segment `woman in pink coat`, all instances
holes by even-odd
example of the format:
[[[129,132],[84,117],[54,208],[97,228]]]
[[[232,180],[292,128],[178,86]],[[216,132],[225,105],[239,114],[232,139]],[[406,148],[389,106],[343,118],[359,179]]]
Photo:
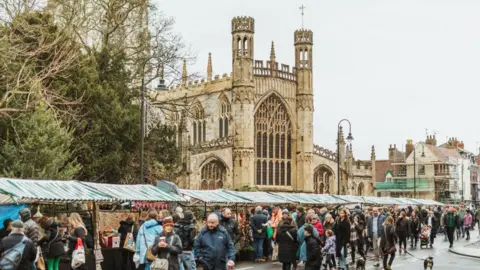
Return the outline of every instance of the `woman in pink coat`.
[[[468,209],[464,217],[464,222],[463,224],[467,235],[467,239],[465,240],[470,240],[470,236],[469,231],[471,227],[472,229],[473,221],[472,214],[470,209]]]

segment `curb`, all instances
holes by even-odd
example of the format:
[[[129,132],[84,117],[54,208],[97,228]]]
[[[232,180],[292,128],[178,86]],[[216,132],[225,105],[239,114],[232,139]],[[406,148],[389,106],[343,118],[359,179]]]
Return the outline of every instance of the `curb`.
[[[456,251],[456,249],[454,248],[449,248],[449,252],[450,252],[457,255],[473,258],[480,259],[480,255],[474,255],[470,253],[470,254],[468,253]],[[477,250],[472,248],[472,250],[474,250],[478,252]],[[466,248],[467,250],[470,248]]]

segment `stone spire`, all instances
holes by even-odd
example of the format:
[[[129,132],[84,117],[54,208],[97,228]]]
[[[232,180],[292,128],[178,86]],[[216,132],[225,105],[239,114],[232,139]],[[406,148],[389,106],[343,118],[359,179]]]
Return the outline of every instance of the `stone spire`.
[[[212,59],[211,54],[210,52],[208,57],[207,72],[207,80],[209,83],[212,79],[212,70],[213,72],[212,63]]]
[[[184,60],[183,63],[182,79],[182,86],[186,86],[187,84],[187,67],[186,60]]]
[[[375,160],[376,158],[375,149],[374,145],[372,145],[371,152],[371,160]]]
[[[271,46],[270,56],[270,60],[272,64],[273,66],[276,61],[275,48],[274,41],[272,41]]]

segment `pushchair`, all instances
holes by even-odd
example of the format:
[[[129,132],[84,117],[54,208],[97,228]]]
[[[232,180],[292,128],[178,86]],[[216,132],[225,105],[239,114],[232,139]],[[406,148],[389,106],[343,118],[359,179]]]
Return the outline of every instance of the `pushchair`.
[[[420,247],[421,249],[425,247],[426,248],[428,248],[430,245],[430,239],[431,229],[429,226],[425,226],[422,230],[422,231],[420,235]]]

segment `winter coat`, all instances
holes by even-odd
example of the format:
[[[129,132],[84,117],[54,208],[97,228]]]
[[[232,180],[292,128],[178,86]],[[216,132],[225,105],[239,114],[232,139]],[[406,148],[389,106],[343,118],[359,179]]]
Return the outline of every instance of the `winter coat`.
[[[336,240],[337,254],[341,248],[346,245],[350,242],[350,232],[351,228],[347,218],[346,216],[343,221],[339,218],[336,223],[334,229],[334,233],[336,236]]]
[[[475,212],[475,220],[480,221],[480,208],[476,210],[478,211]]]
[[[467,213],[464,218],[464,227],[467,228],[471,228],[473,223],[473,218],[471,214]]]
[[[444,222],[443,220],[444,223],[443,223],[445,227],[449,228],[453,227],[454,228],[458,227],[460,223],[459,224],[459,220],[458,215],[457,215],[453,213],[449,212],[450,213],[445,214],[443,218]],[[449,221],[450,218],[452,218],[453,224],[450,224]]]
[[[297,215],[296,220],[297,227],[300,228],[305,224],[305,220],[306,214],[303,212],[301,212],[301,215]]]
[[[309,266],[320,267],[321,265],[322,259],[320,243],[320,239],[318,239],[318,237],[313,236],[309,235],[311,236],[305,237],[306,249],[306,253],[307,259],[305,265],[307,269]]]
[[[321,210],[320,209],[320,214],[318,216],[320,220],[322,223],[323,224],[324,224],[326,216],[328,213],[327,211]]]
[[[20,264],[17,270],[29,270],[33,269],[33,262],[35,261],[37,253],[36,247],[30,239],[28,239],[25,246]],[[6,251],[12,248],[23,240],[26,235],[19,233],[12,233],[0,241],[0,254],[2,254]]]
[[[379,214],[378,217],[377,224],[374,224],[378,227],[377,228],[378,237],[382,237],[384,233],[383,230],[383,223],[385,222],[386,218],[386,216],[382,214]],[[370,216],[367,223],[367,228],[368,236],[369,238],[373,238],[373,226],[374,226],[373,222],[374,216]]]
[[[42,249],[43,254],[47,258],[55,258],[61,256],[63,256],[65,252],[64,245],[62,241],[63,233],[59,231],[58,226],[60,225],[54,220],[51,225],[45,228],[45,236],[39,240],[38,244]]]
[[[326,221],[323,223],[323,227],[325,234],[327,230],[332,230],[332,232],[335,225],[335,222],[327,223]]]
[[[336,253],[336,236],[334,235],[332,236],[327,238],[325,245],[322,250],[322,252],[332,255],[335,255]]]
[[[81,238],[85,249],[89,248],[88,247],[87,242],[87,231],[85,228],[81,227],[76,227],[71,235],[67,236],[68,240],[68,248],[69,246],[68,254],[70,255],[72,254],[75,247],[76,247],[78,237],[79,238]]]
[[[311,224],[307,223],[299,229],[297,233],[297,242],[301,244],[300,248],[299,257],[301,261],[305,261],[307,260],[306,247],[304,231],[304,228],[307,226],[312,226]],[[313,234],[316,238],[317,237],[319,236],[317,231],[314,227]]]
[[[418,217],[414,217],[410,219],[409,228],[410,226],[410,233],[413,235],[418,235],[420,233],[421,229],[421,223],[419,218]]]
[[[208,227],[203,228],[198,235],[195,241],[193,251],[195,256],[198,260],[205,270],[225,270],[228,260],[235,260],[235,250],[234,245],[227,232],[222,226],[218,226],[213,230],[209,230]]]
[[[193,247],[195,239],[196,229],[195,224],[190,220],[188,220],[182,219],[175,224],[174,227],[175,234],[177,234],[180,238],[182,243],[182,247],[184,251],[191,251]]]
[[[398,233],[403,233],[408,234],[409,226],[409,222],[406,218],[405,220],[401,217],[399,217],[396,222],[395,231]]]
[[[381,250],[384,254],[388,252],[392,246],[394,246],[397,242],[397,237],[395,233],[394,225],[389,224],[384,227],[381,229],[385,231],[382,236],[380,242],[380,248]]]
[[[133,237],[135,242],[137,237],[138,231],[138,229],[134,221],[132,220],[123,220],[125,221],[120,221],[120,226],[118,230],[118,232],[121,236],[120,237],[120,247],[124,248],[124,244],[126,239],[127,234],[130,233],[133,233]],[[133,228],[133,232],[132,232],[132,228]]]
[[[234,244],[238,242],[240,239],[240,233],[237,222],[233,219],[232,218],[228,218],[222,217],[222,219],[220,221],[220,225],[225,228]]]
[[[144,264],[147,262],[146,257],[146,252],[149,246],[153,245],[156,237],[163,231],[163,227],[159,224],[157,220],[153,219],[145,221],[139,229],[136,241],[136,254],[139,256],[140,264]]]
[[[266,237],[266,227],[263,226],[263,224],[266,224],[268,220],[267,217],[260,212],[258,212],[251,218],[250,223],[250,225],[252,229],[252,235],[254,239],[265,239]]]
[[[431,235],[434,235],[431,237],[435,238],[438,230],[438,222],[435,217],[436,216],[432,216],[431,224],[432,223]],[[428,225],[428,221],[430,217],[427,216],[427,218],[425,218],[423,223],[424,225]]]
[[[321,221],[320,220],[318,221],[314,224],[312,224],[315,229],[317,229],[317,231],[319,235],[320,236],[324,236],[324,229]]]
[[[25,236],[27,236],[32,241],[34,245],[37,245],[38,241],[39,241],[40,235],[38,228],[38,226],[31,218],[31,213],[29,209],[28,208],[24,208],[19,211],[20,220],[21,219],[24,224],[24,230]]]
[[[7,228],[2,228],[0,231],[0,240],[9,235],[11,231],[7,230]]]
[[[179,270],[180,268],[178,256],[180,254],[184,251],[183,250],[180,237],[173,233],[167,233],[164,231],[162,231],[159,236],[156,236],[152,247],[152,254],[157,256],[157,258],[166,259],[168,256],[168,265],[169,263],[168,270]],[[161,237],[165,237],[165,239],[167,246],[166,248],[160,248],[158,245]]]
[[[283,224],[285,225],[280,226],[277,233],[276,241],[278,245],[278,258],[280,262],[285,263],[294,263],[296,260],[296,253],[298,248],[297,237],[297,229],[291,225],[287,225]],[[290,236],[286,233],[289,232]]]

